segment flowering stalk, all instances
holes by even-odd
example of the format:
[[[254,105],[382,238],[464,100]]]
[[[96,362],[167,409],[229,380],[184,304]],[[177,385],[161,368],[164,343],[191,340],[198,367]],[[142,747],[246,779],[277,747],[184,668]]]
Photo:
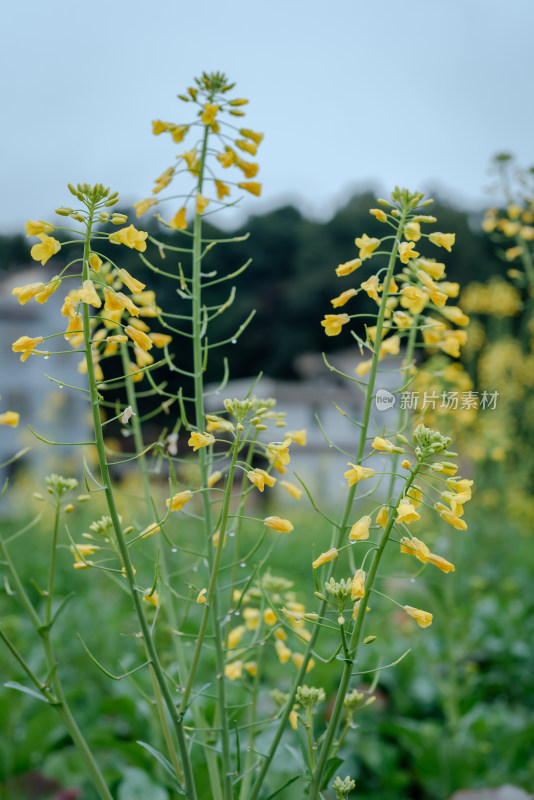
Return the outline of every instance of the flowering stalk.
[[[193,800],[197,800],[191,763],[181,717],[178,713],[161,665],[136,582],[133,567],[117,510],[106,457],[100,410],[101,397],[98,391],[92,349],[89,309],[89,303],[82,303],[82,316],[84,339],[84,346],[90,399],[98,460],[105,495],[116,543],[134,606],[141,628],[148,657],[173,725],[182,761],[185,790]],[[90,197],[87,204],[88,212],[84,242],[82,279],[85,283],[89,278],[89,258],[91,250],[91,234],[96,201],[94,197]]]
[[[376,344],[372,359],[371,369],[367,386],[363,417],[360,429],[360,436],[355,463],[360,465],[363,458],[368,432],[372,402],[374,394],[380,346],[387,307],[387,299],[405,219],[409,209],[407,205],[402,208],[400,223],[394,239],[388,262],[387,272],[384,281],[384,288],[377,317]],[[277,729],[252,790],[249,800],[256,800],[264,780],[267,775],[290,716],[298,686],[302,684],[320,631],[319,627],[315,626],[305,652],[303,661],[294,680]],[[349,488],[347,499],[337,533],[332,538],[331,547],[338,550],[345,538],[357,488],[357,483]],[[322,617],[326,609],[326,600],[321,602],[317,613]],[[329,565],[328,580],[335,574],[335,560]]]
[[[410,327],[405,365],[402,371],[403,383],[409,375],[418,326],[418,318],[423,308],[430,302],[441,310],[448,296],[432,278],[442,276],[444,266],[427,259],[419,259],[419,253],[414,250],[414,242],[424,236],[419,227],[421,223],[436,222],[435,218],[417,213],[418,206],[427,206],[431,201],[423,201],[424,195],[396,188],[392,195],[392,202],[379,201],[381,205],[392,208],[388,215],[381,209],[372,209],[371,214],[394,229],[394,236],[373,239],[364,234],[356,240],[360,257],[339,266],[336,272],[340,277],[351,274],[378,251],[382,241],[393,238],[382,287],[377,274],[362,283],[360,289],[365,291],[379,306],[375,327],[367,330],[367,347],[372,342],[372,359],[356,368],[359,377],[369,372],[362,421],[357,423],[360,429],[360,435],[355,462],[350,465],[356,476],[354,480],[349,480],[349,489],[343,514],[331,541],[330,552],[336,555],[346,535],[355,498],[359,478],[358,469],[367,478],[366,470],[361,467],[367,441],[379,361],[387,354],[396,354],[399,350],[400,335],[387,337],[391,326],[384,323],[392,317],[392,311],[399,302],[412,313],[412,318],[405,311],[396,311],[393,318],[401,333]],[[302,682],[319,634],[319,625],[312,632],[302,663],[291,690],[269,750],[251,793],[251,800],[256,800],[273,759],[290,716],[297,688]],[[325,315],[322,324],[328,336],[338,335],[342,327],[352,319],[348,314]],[[442,324],[435,339],[447,351],[465,339],[465,334],[447,330]],[[431,233],[428,237],[432,243],[449,250],[454,242],[454,234]],[[360,291],[350,288],[332,301],[334,308],[344,305]],[[397,259],[405,266],[400,276],[404,282],[403,288],[399,291],[394,275]],[[334,555],[329,566],[328,581],[333,577],[337,562]],[[318,609],[319,616],[323,617],[328,603],[325,598]],[[329,752],[323,750],[325,762]]]
[[[356,654],[361,639],[365,617],[365,611],[373,586],[379,565],[395,521],[394,515],[397,511],[401,501],[407,494],[424,460],[422,457],[411,471],[409,476],[391,511],[390,517],[374,553],[370,568],[365,581],[365,593],[359,604],[359,610],[345,655],[344,665],[334,706],[322,744],[316,769],[313,773],[310,789],[309,800],[315,800],[319,797],[326,765],[331,753],[343,709],[344,701],[348,691]]]

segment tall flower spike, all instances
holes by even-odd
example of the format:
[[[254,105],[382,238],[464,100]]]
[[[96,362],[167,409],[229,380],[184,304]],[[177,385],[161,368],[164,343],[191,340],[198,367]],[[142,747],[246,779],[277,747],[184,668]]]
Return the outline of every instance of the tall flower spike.
[[[184,162],[188,173],[197,179],[194,189],[188,192],[188,201],[169,219],[168,226],[175,230],[185,230],[187,209],[191,198],[195,203],[194,212],[202,215],[212,199],[208,189],[213,187],[218,204],[224,203],[224,199],[230,194],[230,182],[220,180],[214,166],[225,169],[238,168],[248,180],[235,183],[237,187],[256,196],[261,195],[261,183],[252,180],[259,170],[258,164],[241,158],[239,150],[254,158],[263,139],[263,134],[248,128],[241,128],[236,136],[234,124],[227,117],[243,116],[245,112],[237,109],[248,102],[242,98],[228,99],[228,93],[232,87],[222,73],[204,73],[185,94],[178,95],[180,100],[196,107],[196,117],[193,123],[181,124],[156,120],[152,123],[154,135],[169,133],[175,142],[182,142],[192,130],[196,136],[201,125],[201,145],[196,141],[193,146],[177,155],[179,167],[169,166],[157,179],[153,193],[160,193],[175,179],[182,180]],[[148,210],[156,201],[147,199],[139,201],[135,206],[138,216]],[[222,149],[217,153],[208,143],[212,134],[217,134],[217,141],[222,143]],[[211,165],[208,173],[204,168],[212,158],[219,164]]]

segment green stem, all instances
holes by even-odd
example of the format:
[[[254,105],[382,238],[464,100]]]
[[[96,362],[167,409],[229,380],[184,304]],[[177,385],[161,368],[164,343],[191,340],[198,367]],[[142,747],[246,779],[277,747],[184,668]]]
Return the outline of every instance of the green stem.
[[[257,703],[261,677],[265,647],[260,647],[257,662],[257,669],[251,694],[249,724],[249,738],[248,745],[243,772],[245,773],[241,785],[239,796],[239,800],[248,800],[249,793],[253,775],[252,767],[256,756],[254,752],[255,734],[255,727],[257,716]]]
[[[378,363],[378,356],[382,337],[388,293],[395,266],[398,248],[403,231],[407,212],[406,207],[402,213],[388,264],[377,321],[374,351],[367,389],[360,437],[356,459],[356,464],[361,465],[366,443]],[[294,699],[298,686],[302,683],[306,673],[307,666],[320,631],[319,626],[315,626],[305,652],[303,661],[289,694],[289,698],[281,715],[279,724],[252,790],[249,800],[257,800],[261,787],[270,767],[288,721],[294,703]],[[330,546],[339,549],[345,537],[356,491],[357,484],[349,488],[347,500],[338,533]],[[327,605],[326,601],[322,601],[318,612],[319,616],[324,616]],[[334,575],[335,567],[335,560],[330,565],[327,577],[327,581]]]
[[[181,707],[182,711],[188,702],[206,630],[208,618],[211,612],[214,635],[216,666],[219,675],[218,686],[218,705],[221,722],[223,784],[225,800],[229,800],[232,796],[230,746],[228,722],[226,706],[224,670],[224,655],[222,645],[222,632],[220,627],[219,596],[216,580],[223,546],[228,509],[238,448],[236,444],[234,448],[232,465],[226,486],[225,509],[219,530],[219,540],[214,557],[211,544],[212,526],[211,503],[208,488],[208,477],[209,455],[206,447],[199,450],[199,461],[201,481],[205,530],[210,579],[204,612],[188,678],[183,694]],[[203,432],[205,424],[204,397],[204,351],[202,337],[202,286],[201,277],[202,255],[202,215],[197,213],[195,217],[193,236],[192,275],[191,291],[192,295],[192,328],[195,424],[198,431]],[[197,192],[202,192],[209,133],[209,127],[206,125],[200,159]]]
[[[105,495],[118,549],[143,637],[147,655],[151,663],[175,731],[183,766],[185,789],[189,799],[197,800],[194,778],[183,726],[182,716],[178,714],[175,703],[164,674],[142,603],[141,593],[138,589],[128,547],[122,529],[114,497],[105,451],[103,432],[100,416],[100,396],[97,390],[90,337],[90,322],[88,303],[82,303],[82,313],[88,381],[97,453]],[[93,222],[93,208],[89,208],[90,213],[84,243],[83,280],[88,278],[88,261],[90,250],[91,231]]]
[[[315,769],[315,754],[313,742],[313,718],[312,711],[311,707],[307,706],[306,709],[306,731],[310,768],[312,773]]]
[[[49,577],[46,601],[45,621],[45,625],[49,624],[51,617],[51,609],[52,601],[55,570],[56,555],[60,513],[60,497],[56,497],[56,504],[51,553],[49,571]]]

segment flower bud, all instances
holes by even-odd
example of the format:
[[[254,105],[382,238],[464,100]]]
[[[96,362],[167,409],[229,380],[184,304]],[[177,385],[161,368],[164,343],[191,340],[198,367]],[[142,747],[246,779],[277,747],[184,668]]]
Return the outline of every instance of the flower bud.
[[[364,644],[369,644],[375,641],[377,637],[375,635],[371,635],[364,638]]]
[[[115,225],[122,225],[126,223],[127,221],[127,215],[119,213],[114,213],[111,218],[111,223]]]
[[[71,208],[62,206],[56,209],[55,208],[55,213],[61,216],[68,216],[72,213],[73,209]]]

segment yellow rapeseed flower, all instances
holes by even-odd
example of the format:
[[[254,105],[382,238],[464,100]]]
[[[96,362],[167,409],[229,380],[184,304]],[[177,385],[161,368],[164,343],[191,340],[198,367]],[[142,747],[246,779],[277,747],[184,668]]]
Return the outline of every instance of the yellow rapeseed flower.
[[[41,243],[33,246],[30,252],[32,258],[37,261],[40,261],[43,266],[46,264],[49,259],[61,249],[61,244],[54,237],[50,237],[45,234],[39,234],[38,237]]]
[[[102,302],[95,288],[93,281],[89,280],[85,280],[81,289],[78,290],[78,296],[81,301],[97,308],[101,307]]]
[[[281,480],[279,485],[286,490],[291,496],[297,500],[300,500],[302,494],[302,490],[289,481]]]
[[[408,615],[415,619],[417,623],[420,627],[425,628],[432,624],[433,616],[430,612],[428,612],[406,605],[405,604],[404,609]]]
[[[264,621],[267,625],[271,627],[277,623],[277,617],[275,613],[271,608],[264,609],[263,617]]]
[[[299,653],[293,653],[291,658],[297,669],[300,669],[304,661],[304,656]],[[315,661],[311,657],[306,668],[306,673],[310,672],[315,665]]]
[[[350,320],[350,317],[344,313],[342,314],[326,314],[324,318],[321,322],[321,324],[325,329],[326,336],[335,336],[340,333],[343,325],[347,324]]]
[[[419,222],[411,221],[405,225],[404,232],[404,238],[408,241],[416,242],[420,240],[421,236],[420,227]]]
[[[226,147],[224,153],[219,153],[216,157],[219,162],[223,168],[228,168],[233,165],[236,161],[237,157],[234,151],[230,147]]]
[[[378,451],[390,453],[396,452],[400,449],[390,441],[379,437],[374,437],[372,444],[372,448]]]
[[[363,479],[369,478],[374,476],[376,474],[372,468],[366,468],[359,465],[356,465],[350,462],[347,462],[351,469],[345,472],[344,475],[348,482],[349,488],[355,484],[359,481]]]
[[[418,267],[426,272],[433,278],[437,280],[441,279],[444,273],[445,269],[445,264],[435,261],[434,259],[420,258],[417,263]]]
[[[215,440],[214,435],[207,433],[201,433],[196,431],[192,431],[190,437],[188,441],[188,445],[192,447],[194,452],[201,448],[212,444]]]
[[[295,528],[290,521],[286,519],[281,518],[277,516],[270,516],[264,519],[264,525],[268,527],[272,528],[277,531],[286,533],[291,531]]]
[[[243,664],[242,660],[238,660],[226,665],[224,669],[224,673],[227,678],[232,681],[236,680],[242,676]]]
[[[127,272],[128,271],[122,268],[118,270],[118,276],[123,283],[129,288],[132,293],[136,294],[142,292],[146,287],[146,285],[136,279]]]
[[[204,106],[204,111],[201,115],[202,122],[206,125],[214,125],[216,115],[220,108],[220,106],[206,102]]]
[[[361,283],[361,288],[366,292],[369,297],[377,302],[379,301],[378,291],[380,290],[378,276],[374,275]]]
[[[247,181],[249,182],[240,182],[236,185],[240,188],[256,196],[260,196],[261,192],[261,183]]]
[[[155,181],[156,185],[153,190],[154,194],[158,193],[164,189],[170,182],[174,173],[174,167],[170,167],[161,174]]]
[[[353,288],[343,291],[339,296],[338,296],[330,301],[334,308],[340,307],[344,305],[353,297],[357,295],[357,290]]]
[[[246,631],[245,625],[239,625],[229,631],[227,639],[227,648],[232,649],[239,645]]]
[[[196,603],[199,604],[205,604],[206,602],[206,598],[207,588],[203,588],[199,593],[197,596]]]
[[[132,223],[130,226],[121,229],[109,235],[109,242],[116,244],[123,244],[131,249],[135,249],[140,252],[144,252],[147,246],[145,241],[148,236],[148,232],[138,231]]]
[[[256,163],[247,162],[234,153],[233,163],[243,172],[244,176],[248,179],[255,177],[259,169],[259,165]],[[261,185],[257,184],[259,186]]]
[[[258,488],[260,492],[264,491],[265,484],[271,487],[275,484],[276,478],[272,476],[264,470],[259,468],[248,471],[247,474],[247,478]]]
[[[43,337],[35,337],[21,336],[12,345],[12,352],[21,352],[21,362],[25,362],[36,347],[44,341]]]
[[[417,538],[413,537],[412,538],[402,537],[400,541],[400,549],[402,553],[413,555],[422,563],[428,563],[430,556],[430,551],[426,544]]]
[[[373,253],[378,247],[380,244],[381,240],[376,238],[370,238],[364,233],[362,236],[355,239],[355,243],[359,250],[359,258],[363,261],[371,257]]]
[[[254,142],[240,139],[236,139],[235,142],[236,146],[242,150],[249,153],[251,155],[255,157],[258,145]]]
[[[335,271],[339,277],[349,275],[361,266],[362,262],[361,258],[356,258],[341,264],[339,264]]]
[[[407,264],[410,258],[416,258],[421,254],[415,250],[415,245],[413,241],[410,242],[402,242],[399,246],[399,256],[402,263]]]
[[[245,624],[246,630],[257,630],[260,620],[260,610],[256,608],[247,607],[243,609],[243,617]]]
[[[467,526],[466,522],[444,506],[439,503],[435,506],[441,518],[457,529],[460,530],[466,530]]]
[[[50,223],[42,221],[36,221],[28,220],[25,225],[25,229],[27,233],[27,237],[33,236],[37,236],[40,234],[46,234],[50,233],[54,231],[54,226]]]
[[[183,140],[189,129],[189,125],[178,125],[173,127],[170,131],[172,138],[175,143],[179,143]]]
[[[411,502],[405,498],[400,501],[397,509],[397,513],[396,522],[400,522],[407,523],[420,519],[420,515],[415,509]]]
[[[169,222],[169,227],[174,230],[185,230],[187,227],[186,212],[186,208],[182,207]]]
[[[286,437],[300,446],[305,447],[306,445],[306,437],[307,433],[306,429],[302,429],[297,431],[287,431]]]
[[[366,574],[363,569],[358,569],[355,573],[351,585],[351,600],[359,599],[364,597],[365,593],[365,582]]]
[[[350,542],[365,540],[369,538],[369,529],[372,521],[370,516],[365,515],[352,525],[352,527],[348,537]]]
[[[445,248],[450,253],[452,248],[455,242],[455,233],[448,233],[434,232],[429,235],[429,240],[434,244],[441,247]]]
[[[281,664],[285,663],[290,659],[291,655],[291,650],[284,644],[285,643],[278,638],[275,642],[275,647],[277,655]]]
[[[33,298],[44,288],[44,284],[41,282],[34,282],[20,287],[16,287],[12,290],[12,294],[17,297],[20,304],[24,305]]]
[[[159,120],[152,120],[152,130],[154,135],[158,135],[169,130],[173,127],[173,123],[169,123],[163,122]]]
[[[198,193],[196,195],[196,214],[202,214],[205,209],[209,204],[210,200],[202,195],[202,194]]]
[[[217,192],[218,199],[221,200],[226,196],[230,195],[230,190],[228,186],[223,182],[219,180],[215,180],[215,184]]]
[[[263,133],[256,132],[250,129],[240,129],[239,133],[246,138],[250,139],[258,145],[260,144],[264,137]]]
[[[382,222],[386,222],[387,220],[387,216],[385,212],[383,210],[375,208],[369,209],[369,213],[375,217],[378,221]]]
[[[143,332],[137,329],[131,325],[129,325],[124,328],[124,331],[132,340],[142,351],[146,352],[153,347],[153,343],[149,337]]]
[[[11,411],[7,411],[0,414],[0,425],[7,425],[13,427],[17,427],[20,417],[19,413]]]
[[[162,349],[172,341],[172,336],[167,334],[163,334],[158,332],[150,332],[149,337],[153,343],[158,349]]]
[[[155,198],[148,198],[137,202],[132,205],[136,211],[136,215],[138,218],[145,213],[151,207],[157,204],[158,200]]]
[[[327,551],[323,553],[316,559],[312,563],[313,569],[316,569],[323,564],[329,562],[338,557],[339,554],[337,548],[332,548]]]
[[[170,505],[170,512],[180,510],[186,503],[190,501],[193,495],[190,490],[186,490],[176,494],[171,498],[170,498],[165,501],[168,509]]]
[[[383,506],[379,511],[377,515],[376,521],[379,525],[385,529],[388,521],[389,513],[389,506]]]
[[[430,553],[428,561],[445,573],[452,572],[456,570],[453,564],[442,557],[436,554]]]

